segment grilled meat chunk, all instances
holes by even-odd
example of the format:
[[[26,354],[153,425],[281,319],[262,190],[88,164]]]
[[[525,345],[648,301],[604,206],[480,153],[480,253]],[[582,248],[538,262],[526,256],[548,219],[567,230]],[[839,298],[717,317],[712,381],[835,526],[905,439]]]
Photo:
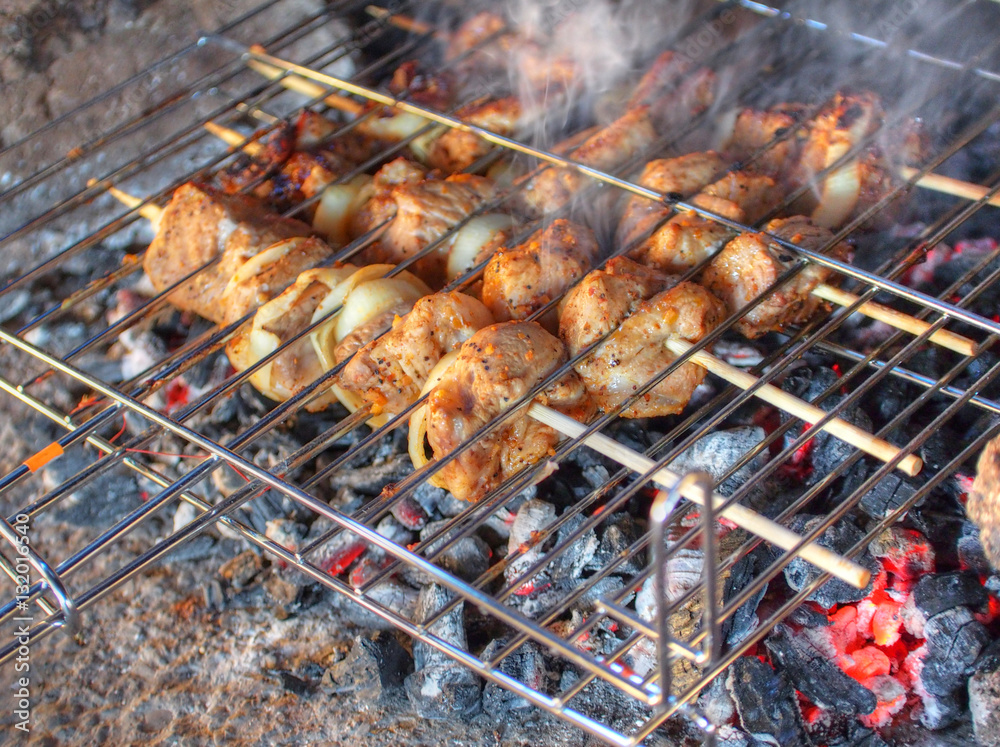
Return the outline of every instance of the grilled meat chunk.
[[[383,238],[367,249],[368,261],[398,264],[418,253],[437,240],[494,195],[494,184],[487,178],[467,174],[456,174],[443,179],[426,179],[418,183],[402,185],[393,189],[391,195],[396,205],[396,214]],[[433,287],[441,287],[445,280],[448,247],[442,243],[433,253],[415,262],[415,273]]]
[[[158,292],[166,289],[213,260],[218,261],[184,282],[169,295],[169,302],[180,309],[194,312],[215,322],[222,322],[227,318],[222,296],[231,279],[245,262],[264,249],[285,239],[308,236],[312,229],[304,223],[281,217],[271,212],[258,199],[245,195],[228,195],[212,187],[189,183],[178,188],[163,213],[157,233],[144,258],[144,269]]]
[[[702,283],[725,302],[730,312],[735,313],[773,286],[779,277],[793,266],[796,259],[794,252],[778,244],[765,233],[740,235],[728,243],[707,267],[701,279]],[[824,303],[810,292],[818,285],[829,281],[836,275],[832,270],[810,262],[796,275],[769,294],[765,300],[746,313],[735,326],[747,338],[756,338],[772,331],[780,331],[788,325],[806,322]],[[771,220],[764,230],[786,241],[817,252],[829,243],[834,234],[805,217]],[[827,255],[846,260],[851,251],[846,243],[840,242],[827,251]]]
[[[604,268],[592,271],[569,292],[560,306],[559,336],[567,346],[572,357],[618,328],[622,321],[635,312],[641,302],[676,284],[678,279],[624,257],[615,257],[608,261]]]
[[[626,245],[639,242],[630,254],[644,262],[658,267],[667,272],[683,273],[717,252],[732,235],[730,230],[714,221],[691,212],[677,214],[644,240],[643,235],[668,214],[669,208],[636,195],[629,200],[619,228],[618,240]],[[781,200],[781,191],[776,181],[769,176],[737,171],[727,173],[720,179],[703,188],[687,201],[700,207],[741,223],[754,223]],[[640,179],[640,183],[667,193],[683,193],[690,190],[695,179],[709,174],[713,167],[723,164],[717,154],[710,152],[650,162]],[[711,180],[718,172],[707,177]]]
[[[431,370],[445,354],[457,349],[478,330],[494,322],[483,303],[458,291],[428,295],[418,301],[409,313],[394,320],[390,331],[365,345],[354,356],[343,370],[340,379],[343,389],[356,392],[372,405],[373,415],[384,411],[398,413],[417,400]]]
[[[700,285],[683,282],[640,303],[636,311],[619,322],[615,331],[589,355],[575,366],[596,406],[606,412],[621,408],[628,399],[676,360],[676,356],[663,343],[669,339],[681,339],[692,343],[697,342],[719,325],[726,317],[725,305]],[[705,369],[687,361],[621,413],[625,417],[633,418],[669,415],[681,412],[705,377]],[[617,290],[625,296],[617,305],[600,304],[593,313],[604,328],[613,327],[618,316],[624,314],[649,287],[623,278]],[[575,347],[588,336],[574,336],[568,344]],[[604,314],[615,316],[601,320]]]
[[[371,195],[364,205],[351,219],[350,236],[356,238],[392,219],[397,213],[397,205],[392,192],[398,187],[419,183],[426,178],[426,169],[419,165],[402,157],[399,157],[381,167],[374,175],[370,189]]]
[[[433,140],[428,147],[424,161],[431,167],[448,174],[453,174],[467,169],[480,158],[487,154],[493,146],[487,141],[472,133],[449,128]],[[522,110],[519,100],[515,97],[507,97],[501,99],[467,105],[456,111],[454,115],[463,121],[489,130],[497,134],[508,136],[514,134]]]
[[[557,146],[554,150],[581,164],[606,171],[612,171],[654,143],[657,135],[650,118],[648,107],[640,107],[627,112],[615,121],[591,134],[577,148],[572,148],[579,141],[578,136]],[[556,211],[570,203],[592,180],[576,169],[544,166],[529,178],[517,197],[520,210],[529,216],[536,218]]]
[[[427,403],[427,438],[436,459],[440,460],[477,434],[481,428],[511,408],[516,402],[551,375],[567,359],[564,345],[538,325],[530,322],[507,322],[484,327],[463,344],[456,360],[429,395]],[[559,434],[521,412],[448,462],[436,475],[453,495],[463,500],[477,501],[508,478],[546,456],[559,440]],[[585,419],[590,413],[585,390],[579,377],[572,371],[545,387],[535,400],[580,419]]]
[[[497,251],[485,268],[482,293],[484,303],[498,321],[525,319],[560,295],[575,282],[586,274],[597,259],[599,248],[593,232],[585,226],[560,218],[533,234],[522,245]]]

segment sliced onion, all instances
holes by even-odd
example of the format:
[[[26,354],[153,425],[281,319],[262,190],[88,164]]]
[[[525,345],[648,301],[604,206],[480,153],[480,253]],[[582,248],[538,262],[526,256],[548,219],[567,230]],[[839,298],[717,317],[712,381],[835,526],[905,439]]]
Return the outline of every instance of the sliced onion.
[[[410,149],[419,162],[426,164],[427,163],[434,144],[438,139],[448,128],[444,126],[439,126],[431,129],[427,132],[413,139],[410,144]]]
[[[427,428],[427,413],[428,407],[426,403],[419,407],[410,415],[408,435],[408,451],[415,469],[420,469],[432,460],[427,456],[426,438]],[[436,365],[430,371],[427,381],[420,392],[422,397],[439,384],[448,370],[458,357],[460,351],[456,350],[444,355]],[[433,475],[428,482],[438,487],[445,487],[437,475]]]
[[[233,275],[223,292],[223,297],[234,291],[237,286],[250,280],[261,273],[265,268],[276,263],[305,241],[307,241],[307,237],[293,237],[278,242],[252,256],[242,263]]]
[[[812,220],[818,225],[831,229],[843,224],[855,209],[859,200],[861,188],[860,164],[855,160],[829,174],[824,181],[819,203],[812,213]]]
[[[314,324],[325,317],[330,317],[310,334],[310,339],[323,367],[327,372],[337,364],[333,357],[335,346],[341,340],[336,335],[337,323],[341,312],[332,314],[338,308],[344,306],[347,298],[357,287],[373,280],[381,279],[396,267],[390,264],[375,264],[360,268],[326,295],[313,314],[312,323]],[[393,278],[403,281],[417,293],[416,298],[431,294],[431,290],[420,279],[408,272],[404,271]],[[406,299],[411,297],[407,292]]]
[[[359,285],[352,290],[345,301],[344,306],[335,323],[335,340],[338,344],[354,330],[379,315],[403,303],[414,302],[425,294],[417,290],[407,279],[396,276],[392,278],[379,278]]]
[[[397,111],[382,117],[375,115],[365,121],[365,133],[383,139],[396,141],[405,139],[428,124],[428,120],[420,116],[406,112]]]
[[[373,193],[372,177],[362,174],[345,183],[330,185],[324,189],[313,220],[313,227],[333,245],[342,246],[350,242],[350,224],[353,217]]]
[[[514,221],[506,214],[491,213],[475,217],[463,226],[454,236],[447,263],[447,277],[449,281],[454,280],[475,265],[476,259],[483,248],[495,238],[497,234],[510,228]]]

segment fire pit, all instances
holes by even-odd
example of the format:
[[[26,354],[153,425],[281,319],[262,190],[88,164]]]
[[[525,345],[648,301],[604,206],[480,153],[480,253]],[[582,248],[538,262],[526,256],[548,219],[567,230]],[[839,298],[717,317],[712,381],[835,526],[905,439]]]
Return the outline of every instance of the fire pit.
[[[864,18],[835,4],[706,3],[665,13],[630,3],[513,4],[504,16],[408,2],[380,9],[345,1],[292,15],[276,0],[3,147],[2,239],[8,271],[0,286],[0,389],[12,415],[0,485],[4,623],[16,632],[0,649],[17,685],[18,666],[68,632],[84,639],[95,613],[162,561],[179,573],[161,581],[171,616],[204,627],[204,610],[248,609],[253,624],[307,639],[292,665],[265,665],[285,691],[383,699],[422,719],[488,724],[527,740],[534,706],[612,745],[721,739],[725,744],[909,744],[926,737],[995,740],[1000,582],[964,509],[982,447],[999,433],[996,199],[1000,49],[988,32],[1000,18],[997,4],[886,6]],[[353,359],[388,365],[368,346],[389,338],[418,298],[441,288],[482,298],[483,314],[540,341],[518,360],[534,379],[442,450],[433,429],[456,377],[428,363],[403,406],[348,386]],[[244,265],[225,276],[217,303],[190,286],[223,271],[228,255],[158,259],[182,198],[225,206],[220,246],[268,213],[269,246],[317,258],[259,286]],[[596,388],[591,356],[616,372],[649,354],[615,337],[679,288],[705,305],[703,332],[664,343],[671,353],[624,394]],[[315,300],[304,323],[283,327],[257,316],[306,282],[326,282],[350,313],[354,288],[376,280],[395,294],[366,345],[326,361],[321,345],[348,313]],[[654,286],[602,331],[574,347],[565,313],[590,288]],[[720,235],[718,245],[681,266],[660,259],[670,235]],[[437,229],[431,210],[409,209],[400,194],[469,199]],[[333,656],[323,641],[327,609],[364,633]],[[775,270],[745,298],[726,284],[725,268],[760,269],[765,257]],[[462,472],[490,437],[511,451],[477,480]],[[273,372],[316,351],[315,373],[282,390]],[[51,162],[30,162],[38,142],[73,137],[74,148]],[[529,275],[553,242],[570,234],[559,269]],[[370,196],[363,228],[329,205]],[[480,323],[453,346],[464,366],[489,327]],[[460,258],[470,227],[491,231],[495,244]],[[684,372],[693,382],[677,407],[664,390]],[[540,432],[552,438],[529,458],[516,455]],[[147,708],[143,723],[156,733],[170,717]],[[584,407],[566,405],[574,382],[587,390]],[[570,350],[546,370],[534,353]],[[699,180],[692,159],[698,158],[719,165]],[[141,640],[128,655],[148,671]],[[499,359],[484,341],[483,371]],[[807,215],[807,224],[771,219]]]

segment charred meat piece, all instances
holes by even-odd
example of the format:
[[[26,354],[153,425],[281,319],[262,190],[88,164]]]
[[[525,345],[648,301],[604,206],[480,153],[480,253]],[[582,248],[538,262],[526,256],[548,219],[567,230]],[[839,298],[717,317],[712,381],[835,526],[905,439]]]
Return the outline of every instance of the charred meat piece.
[[[427,406],[427,438],[436,459],[442,459],[511,407],[567,360],[566,349],[560,341],[536,324],[528,322],[508,322],[485,327],[463,344],[456,360],[429,395]],[[561,438],[557,432],[520,413],[444,465],[437,475],[446,488],[462,500],[477,501],[508,478],[546,456]],[[535,399],[580,420],[590,415],[586,393],[579,377],[571,371],[545,388]]]
[[[163,213],[157,233],[144,258],[144,269],[158,292],[163,291],[212,260],[218,260],[170,293],[169,300],[175,307],[196,313],[215,322],[223,322],[227,315],[221,298],[230,281],[244,263],[262,250],[285,239],[308,236],[312,229],[304,223],[276,215],[257,199],[246,195],[229,195],[208,186],[189,183],[178,188]]]
[[[398,264],[418,253],[437,240],[494,195],[495,189],[492,181],[483,177],[466,174],[456,174],[443,179],[426,179],[417,183],[407,184],[394,188],[390,195],[396,206],[395,216],[382,239],[367,249],[368,261]],[[432,287],[441,287],[445,280],[448,247],[444,243],[429,255],[418,260],[414,271]]]
[[[797,261],[794,252],[776,243],[768,233],[807,249],[818,251],[830,243],[834,234],[804,217],[771,220],[765,228],[767,233],[743,234],[730,241],[708,266],[700,281],[726,303],[730,312],[737,313],[758,296],[768,290]],[[836,274],[830,269],[811,263],[768,295],[766,299],[745,314],[736,325],[736,329],[750,339],[806,321],[825,303],[810,292],[820,284],[829,282]],[[840,242],[826,252],[830,257],[847,260],[851,251],[846,243]]]
[[[417,400],[431,370],[445,354],[457,349],[478,330],[494,322],[482,302],[458,292],[435,293],[420,299],[406,315],[394,320],[390,331],[365,345],[353,357],[341,374],[341,387],[356,392],[372,405],[373,415],[384,411],[398,413]]]
[[[560,218],[533,234],[522,245],[497,251],[485,268],[482,293],[482,300],[495,318],[500,321],[525,319],[557,297],[588,272],[597,258],[599,249],[594,233],[585,226]]]
[[[725,305],[698,284],[683,282],[640,303],[633,314],[624,316],[637,298],[652,288],[647,281],[644,285],[635,274],[630,279],[623,276],[615,289],[622,297],[617,304],[597,303],[593,314],[602,328],[618,328],[589,355],[575,366],[596,406],[606,412],[616,410],[641,388],[666,369],[677,357],[663,344],[671,338],[695,343],[716,328],[726,317]],[[681,412],[705,377],[705,369],[688,361],[671,373],[637,401],[623,411],[622,416],[632,418],[670,415]],[[590,337],[575,334],[567,322],[567,337],[571,350]]]

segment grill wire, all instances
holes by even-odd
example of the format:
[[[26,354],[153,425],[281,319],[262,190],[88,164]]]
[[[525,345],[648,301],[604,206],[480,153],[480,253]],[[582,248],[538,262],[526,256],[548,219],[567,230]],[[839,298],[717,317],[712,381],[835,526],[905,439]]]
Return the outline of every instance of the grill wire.
[[[667,550],[648,532],[555,605],[534,618],[506,602],[518,589],[556,561],[582,536],[651,487],[650,472],[638,479],[622,468],[535,536],[536,547],[559,539],[511,583],[503,573],[516,554],[494,563],[480,579],[465,582],[439,565],[443,553],[504,508],[552,463],[565,465],[583,439],[565,440],[549,460],[515,476],[409,549],[377,534],[378,522],[426,481],[434,467],[407,476],[391,497],[373,499],[351,516],[324,502],[318,488],[326,478],[354,464],[405,422],[411,408],[302,479],[298,472],[363,424],[357,413],[329,426],[270,470],[259,467],[246,450],[284,426],[339,373],[339,368],[222,442],[192,426],[192,418],[230,394],[278,352],[172,412],[157,412],[145,400],[220,349],[245,319],[198,335],[135,377],[112,385],[87,368],[87,361],[165,305],[165,292],[68,351],[33,334],[60,319],[72,319],[92,298],[141,272],[140,260],[107,271],[16,329],[0,327],[0,345],[34,362],[30,377],[14,367],[0,372],[0,389],[66,431],[57,442],[65,452],[87,452],[88,467],[49,491],[25,465],[0,478],[0,497],[39,496],[12,511],[0,528],[5,538],[0,565],[7,580],[0,620],[8,623],[20,613],[15,594],[16,516],[26,514],[35,522],[82,487],[129,469],[158,491],[77,548],[47,543],[42,525],[36,527],[29,556],[36,574],[28,598],[40,614],[30,633],[32,642],[86,622],[82,613],[141,571],[216,523],[528,701],[613,744],[639,744],[678,710],[706,726],[692,703],[717,674],[758,642],[829,577],[823,574],[768,615],[747,639],[723,650],[719,642],[719,627],[797,556],[784,552],[725,605],[705,581],[660,609],[657,621],[643,621],[629,605],[633,592],[655,573],[653,562],[617,592],[604,597],[570,630],[549,627],[627,560],[655,548],[663,559],[713,536],[710,512],[678,529],[693,507],[680,503],[663,520],[677,532]],[[401,36],[386,18],[370,21],[332,44],[320,32],[332,18],[364,6],[339,2],[265,39],[243,37],[251,20],[281,14],[282,0],[273,1],[3,149],[0,159],[22,159],[36,141],[77,125],[159,75],[187,68],[189,81],[137,116],[110,121],[71,154],[39,169],[0,195],[2,210],[11,212],[40,189],[52,195],[51,206],[22,225],[4,227],[0,248],[30,241],[112,204],[103,192],[111,183],[163,205],[177,186],[225,167],[234,155],[202,129],[205,122],[245,123],[248,116],[269,129],[306,109],[322,108],[322,96],[310,101],[248,71],[239,44],[262,43],[270,53],[319,71],[389,36],[404,39],[354,74],[354,93],[376,99],[374,84],[433,43],[432,34]],[[930,335],[893,334],[864,354],[837,341],[855,307],[838,310],[790,332],[751,371],[770,382],[815,350],[841,361],[841,378],[817,400],[839,397],[829,413],[839,415],[894,377],[924,390],[877,433],[883,438],[898,438],[911,414],[931,402],[942,408],[932,423],[899,444],[907,454],[917,452],[938,428],[961,413],[1000,414],[1000,403],[982,394],[1000,371],[995,364],[968,371],[975,358],[954,356],[954,366],[939,380],[922,375],[911,363]],[[715,69],[745,50],[791,34],[835,38],[861,49],[870,63],[906,61],[940,72],[940,78],[894,110],[887,127],[926,110],[959,85],[989,93],[1000,77],[991,67],[999,40],[954,56],[936,51],[934,29],[917,29],[892,42],[817,20],[810,6],[774,7],[748,1],[704,5],[672,42],[677,48],[726,12],[736,14],[740,32],[703,62]],[[974,203],[948,202],[903,248],[869,271],[791,246],[801,259],[792,274],[811,262],[827,263],[852,281],[862,303],[885,291],[914,305],[935,330],[957,319],[986,350],[997,339],[1000,324],[975,313],[970,305],[997,282],[1000,269],[981,276],[994,257],[987,256],[934,299],[898,284],[903,274],[959,227],[977,217],[1000,188],[1000,171],[982,177],[990,195]],[[699,625],[687,636],[672,635],[669,652],[697,667],[695,678],[680,685],[654,671],[642,678],[620,663],[637,646],[661,640],[659,624],[703,596],[709,600]],[[301,549],[283,547],[254,528],[244,511],[270,490],[331,523],[331,530]],[[682,417],[645,452],[662,468],[751,400],[751,395],[728,386]],[[0,303],[79,257],[96,262],[105,243],[134,229],[139,210],[116,209],[114,220],[68,240],[56,255],[0,287]],[[511,628],[506,644],[488,660],[433,635],[432,625],[463,600]],[[183,500],[194,507],[198,517],[98,578],[78,583],[80,573],[164,507]],[[419,623],[390,608],[378,594],[379,584],[404,567],[419,569],[455,594],[450,603]],[[316,565],[323,546],[349,531],[388,552],[394,562],[357,589]],[[729,470],[719,484],[763,453],[780,450],[726,501],[738,503],[818,433],[818,426],[789,419]],[[876,523],[848,555],[859,555],[876,535],[959,471],[1000,429],[993,417],[943,465],[925,465],[921,486],[906,504]],[[532,640],[581,673],[566,689],[536,689],[501,670],[502,662]],[[598,677],[649,709],[645,720],[626,731],[577,709],[576,697]],[[954,130],[920,171],[933,172],[1000,121],[1000,109],[994,108]],[[199,464],[182,475],[165,475],[141,451],[164,434],[171,434]],[[93,391],[93,402],[70,413],[46,400],[38,385],[47,378]],[[810,541],[845,516],[869,490],[895,469],[892,461],[876,470],[805,537]],[[664,199],[627,179],[651,154],[647,153],[610,173],[600,172],[588,195],[614,189]],[[858,450],[776,517],[786,522],[847,473],[863,456]],[[616,650],[598,655],[581,644],[600,627],[614,622],[626,632]],[[840,230],[831,245],[914,190],[912,180]],[[711,565],[709,579],[720,577],[761,543],[752,536]],[[803,48],[768,68],[761,63],[761,76],[794,76],[810,54]],[[237,471],[248,482],[225,498],[211,485],[210,474],[219,469]],[[815,90],[814,108],[852,81],[848,67]],[[708,123],[702,116],[656,145],[656,156]],[[349,260],[377,238],[383,225],[338,251],[335,260]],[[516,141],[491,152],[473,170],[528,147]],[[675,202],[677,209],[688,209],[738,230],[750,229],[688,203]],[[187,162],[168,182],[150,175],[155,166]],[[87,187],[76,178],[82,162],[96,167],[99,183]],[[124,416],[141,425],[120,443],[113,443]],[[737,321],[737,314],[695,347],[708,346]],[[385,151],[340,180],[345,182],[391,154]],[[617,412],[593,422],[587,432],[600,432],[616,419]],[[512,191],[472,215],[488,212],[513,200]],[[684,356],[635,396],[640,397],[690,356]],[[16,641],[0,648],[0,660],[9,661],[18,651]],[[543,161],[571,165],[570,160],[542,150]],[[396,13],[417,13],[422,5],[395,4]],[[401,270],[448,240],[446,236],[403,265]],[[831,171],[869,144],[862,143],[826,171]],[[482,265],[453,284],[467,286]],[[559,532],[579,515],[584,521],[569,532]],[[570,361],[534,391],[570,369]],[[347,122],[335,138],[356,126]],[[735,101],[748,91],[729,91]]]

